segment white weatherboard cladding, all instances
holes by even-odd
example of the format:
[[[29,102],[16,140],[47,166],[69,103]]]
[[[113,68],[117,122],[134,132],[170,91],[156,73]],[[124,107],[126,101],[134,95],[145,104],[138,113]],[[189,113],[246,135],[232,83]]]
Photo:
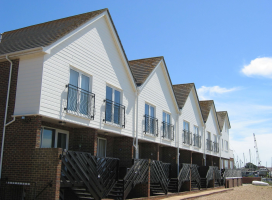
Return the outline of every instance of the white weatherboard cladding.
[[[182,112],[179,118],[179,147],[183,149],[186,149],[199,152],[202,152],[204,147],[203,142],[203,129],[202,116],[199,109],[199,105],[198,104],[196,95],[193,88],[192,88],[184,105],[182,109]],[[194,126],[197,126],[199,129],[199,134],[201,137],[201,148],[194,147],[192,143],[192,146],[185,144],[183,144],[183,131],[184,127],[183,126],[183,122],[184,120],[188,122],[189,122],[189,128],[191,133],[194,134]],[[192,136],[193,139],[193,135]]]
[[[139,139],[143,139],[172,146],[175,146],[175,141],[165,140],[167,139],[162,139],[162,135],[163,131],[162,126],[163,116],[163,112],[169,113],[171,116],[171,124],[175,126],[174,138],[176,134],[176,128],[175,124],[176,120],[176,112],[175,103],[172,97],[171,88],[169,86],[167,81],[168,77],[165,73],[163,64],[161,62],[159,67],[155,68],[154,71],[148,79],[139,95],[138,100],[138,131]],[[144,128],[145,102],[155,107],[155,116],[158,120],[158,133],[159,131],[158,137],[151,136],[144,133]]]
[[[41,98],[40,114],[55,118],[64,120],[80,124],[113,132],[120,133],[130,136],[132,136],[134,129],[134,120],[135,94],[125,64],[122,60],[112,34],[104,16],[88,26],[59,45],[52,49],[50,54],[45,56],[42,87]],[[66,113],[64,109],[66,107],[67,91],[66,85],[69,83],[70,69],[71,67],[76,70],[83,72],[91,77],[92,86],[91,90],[95,95],[95,115],[94,120],[83,118]],[[123,129],[112,125],[108,125],[103,122],[105,114],[105,105],[103,101],[106,97],[106,85],[117,88],[121,91],[121,102],[126,108],[126,127]]]
[[[15,107],[14,115],[19,115],[38,114],[39,112],[40,97],[41,85],[42,76],[43,60],[43,55],[34,55],[30,56],[25,56],[20,58],[18,75],[17,86],[16,96]]]
[[[226,129],[225,123],[226,124],[228,124],[228,121],[226,116],[224,123],[222,133],[220,144],[221,148],[220,149],[221,153],[221,157],[224,158],[229,159],[230,157],[230,153],[229,151],[231,150],[226,151],[225,148],[225,141],[229,141],[229,135],[227,130]],[[222,138],[224,143],[223,150],[222,148]]]
[[[214,141],[214,135],[218,136],[217,137],[217,143],[219,139],[219,134],[220,134],[218,129],[218,125],[217,116],[215,115],[215,111],[213,105],[212,108],[210,110],[207,121],[206,122],[206,128],[205,130],[206,138],[204,139],[207,140],[208,136],[207,132],[210,132],[211,134],[212,145],[215,143],[213,143]],[[206,150],[206,153],[210,155],[213,155],[220,156],[220,154],[213,151],[210,151]],[[206,144],[208,143],[205,141]],[[204,145],[206,146],[208,145],[206,145]]]

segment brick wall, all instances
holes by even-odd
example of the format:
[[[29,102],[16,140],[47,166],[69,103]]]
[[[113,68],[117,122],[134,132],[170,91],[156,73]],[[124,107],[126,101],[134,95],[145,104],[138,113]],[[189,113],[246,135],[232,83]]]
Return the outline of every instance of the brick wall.
[[[133,140],[133,138],[125,137],[114,137],[113,155],[113,157],[121,159],[120,160],[120,167],[128,167],[128,168],[132,166],[132,161],[134,153]]]
[[[203,160],[203,154],[198,153],[194,153],[193,151],[192,156],[192,164],[195,164],[199,166],[203,166],[204,165]]]
[[[140,157],[140,159],[144,159],[159,160],[159,144],[155,143],[139,143],[140,151],[139,159]]]
[[[1,132],[0,137],[0,150],[1,152],[2,138],[2,133],[4,122],[4,116],[5,112],[6,100],[8,86],[8,82],[10,67],[10,63],[7,61],[3,62],[0,62],[0,128]],[[12,80],[10,88],[10,95],[8,108],[7,121],[8,123],[13,118],[10,116],[14,114],[15,100],[16,95],[17,81],[18,73],[19,61],[17,58],[16,60],[12,60],[13,64],[12,75],[11,80]]]

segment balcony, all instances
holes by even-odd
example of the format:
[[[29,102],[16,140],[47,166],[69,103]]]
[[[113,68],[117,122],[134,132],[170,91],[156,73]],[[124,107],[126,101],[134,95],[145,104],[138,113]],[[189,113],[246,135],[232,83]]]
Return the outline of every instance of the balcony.
[[[163,126],[163,133],[162,137],[170,140],[174,140],[174,127],[173,125],[166,122],[162,122]]]
[[[112,101],[108,99],[106,99],[104,100],[105,104],[105,118],[102,120],[106,123],[118,126],[125,128],[125,106],[116,102]]]
[[[68,88],[67,102],[67,106],[65,109],[67,112],[68,113],[87,118],[92,119],[94,119],[95,111],[95,94],[92,93],[83,89],[79,88],[76,86],[69,84],[65,86]]]
[[[219,151],[219,143],[215,142],[213,142],[214,144],[214,150],[213,148],[214,152],[218,153]]]
[[[150,116],[148,115],[144,115],[145,124],[145,128],[144,130],[145,134],[152,134],[150,135],[158,136],[158,119]]]
[[[207,139],[207,150],[212,151],[213,151],[213,149],[212,140]]]
[[[201,136],[200,136],[196,134],[193,135],[194,141],[194,146],[199,147],[197,148],[201,148]]]
[[[192,145],[192,133],[187,130],[183,130],[183,143],[188,145]]]

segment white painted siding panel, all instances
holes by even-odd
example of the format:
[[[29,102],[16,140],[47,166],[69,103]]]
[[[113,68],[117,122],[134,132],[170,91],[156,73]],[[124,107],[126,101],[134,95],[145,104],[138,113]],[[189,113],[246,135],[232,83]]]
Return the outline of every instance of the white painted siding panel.
[[[127,69],[122,60],[105,18],[101,18],[65,41],[60,45],[51,50],[51,54],[45,56],[41,100],[40,114],[42,114],[53,118],[66,120],[71,122],[122,134],[132,136],[134,129],[135,95],[131,81],[128,75]],[[91,91],[95,94],[96,110],[95,119],[91,120],[68,114],[63,110],[66,106],[67,92],[65,85],[69,83],[70,67],[89,75],[91,78],[92,86]],[[106,96],[106,87],[107,83],[122,91],[122,104],[126,106],[126,125],[125,129],[118,128],[113,126],[107,125],[103,123],[105,106],[103,101]]]
[[[162,138],[163,131],[162,127],[163,115],[163,111],[171,114],[171,124],[175,125],[176,129],[176,119],[177,113],[174,102],[172,98],[171,89],[167,83],[167,77],[164,72],[164,67],[162,62],[159,67],[155,69],[154,74],[152,74],[150,78],[147,82],[142,90],[139,95],[138,106],[138,129],[139,139],[147,140],[150,141],[160,143],[171,146],[175,146],[175,141],[166,140]],[[159,131],[158,137],[149,136],[144,133],[144,129],[145,129],[144,125],[145,103],[147,102],[155,107],[155,116],[158,120],[158,133]],[[175,129],[174,135],[177,134]]]
[[[210,132],[211,134],[211,138],[212,142],[214,142],[214,135],[218,136],[217,137],[217,143],[219,140],[219,133],[220,135],[218,128],[217,129],[218,125],[217,116],[215,115],[215,111],[213,105],[212,107],[209,114],[206,124],[206,140],[207,138],[207,132]],[[206,149],[206,153],[210,155],[220,156],[220,153],[217,153],[213,151],[207,151]],[[211,144],[213,145],[213,143]]]
[[[199,107],[196,95],[193,88],[190,92],[188,97],[182,109],[182,112],[179,119],[179,127],[180,132],[179,137],[179,146],[180,148],[198,152],[203,152],[204,146],[203,141],[203,129],[202,116],[200,112]],[[185,144],[183,144],[183,129],[184,131],[183,122],[185,121],[189,122],[189,128],[191,133],[192,131],[192,137],[193,139],[194,130],[194,126],[197,126],[199,129],[199,134],[201,137],[201,148],[199,148]]]
[[[224,144],[223,148],[221,147],[220,149],[222,158],[224,158],[229,159],[230,157],[230,149],[229,136],[228,131],[226,129],[225,123],[226,125],[228,122],[226,118],[225,119],[222,132],[221,141],[220,140],[221,144],[222,147],[222,138],[224,142]],[[225,144],[226,146],[225,141],[228,141],[229,147],[228,146],[228,150],[229,151],[225,150],[226,149],[225,146]]]
[[[39,55],[33,56],[25,56],[20,58],[18,76],[16,96],[15,108],[14,115],[39,114],[40,97],[41,85],[43,65],[43,55]]]

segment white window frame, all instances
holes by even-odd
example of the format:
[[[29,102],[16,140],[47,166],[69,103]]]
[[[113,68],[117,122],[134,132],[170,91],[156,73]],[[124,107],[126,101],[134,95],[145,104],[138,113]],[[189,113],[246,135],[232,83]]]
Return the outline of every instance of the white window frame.
[[[169,124],[169,125],[173,125],[171,124],[172,122],[172,118],[171,113],[167,112],[168,111],[163,110],[162,115],[162,122],[165,122]],[[169,137],[168,127],[167,126],[166,131],[167,136],[162,139],[168,140],[172,139],[170,138]],[[166,121],[163,121],[163,116],[164,112],[166,115]],[[169,120],[171,121],[167,122],[167,115],[169,115]]]
[[[185,130],[184,122],[185,123],[189,124],[188,125],[188,132],[190,132],[190,122],[189,122],[185,120],[183,120],[183,130]]]
[[[98,137],[97,138],[97,157],[99,154],[99,145],[98,147],[99,143],[99,140],[105,140],[106,141],[105,144],[105,158],[107,154],[107,139],[106,138]]]
[[[225,151],[228,151],[228,142],[229,141],[225,140]]]
[[[148,116],[152,117],[151,116],[150,114],[151,112],[151,107],[155,108],[154,109],[154,118],[156,118],[156,106],[154,106],[154,105],[147,102],[144,102],[146,103],[144,104],[149,106]],[[150,133],[150,129],[149,128],[148,132],[145,132],[148,134],[152,136],[154,136],[155,134],[156,136],[156,127],[154,127],[155,129],[154,130],[154,135],[153,134],[153,133]],[[145,111],[145,106],[144,108],[144,113]],[[145,114],[146,116],[146,113]]]
[[[89,92],[92,92],[92,85],[93,77],[90,75],[84,72],[83,72],[72,66],[70,66],[69,71],[69,76],[68,83],[70,84],[71,69],[72,70],[73,70],[79,73],[78,80],[78,85],[77,87],[81,89],[81,85],[82,75],[83,75],[89,78]],[[73,110],[68,110],[68,112],[70,114],[72,114],[78,116],[78,112],[72,111]],[[80,98],[81,98],[79,94],[77,97],[77,102],[80,102]],[[88,117],[85,114],[81,113],[80,116],[83,117]],[[81,109],[80,108],[80,103],[78,103],[77,106],[77,110]],[[68,106],[67,104],[67,110],[68,108]]]
[[[58,133],[66,134],[67,135],[66,138],[66,150],[68,150],[69,144],[69,131],[64,130],[60,129],[53,128],[51,127],[43,126],[41,127],[42,131],[41,129],[40,140],[40,148],[42,148],[42,143],[43,129],[50,129],[55,131],[54,146],[51,148],[57,148],[58,138]]]
[[[194,126],[194,132],[198,137],[199,135],[199,127],[195,125]],[[196,134],[196,130],[197,128],[197,132]]]
[[[120,93],[120,103],[118,104],[123,105],[123,91],[120,89],[112,85],[107,83],[105,88],[106,90],[105,96],[106,94],[107,96],[107,87],[113,88],[112,89],[112,100],[110,101],[115,102],[114,100],[115,98],[115,91],[119,91]],[[120,117],[120,123],[118,124],[114,123],[114,104],[112,104],[112,121],[110,122],[111,121],[106,121],[106,120],[105,118],[105,123],[110,124],[114,126],[122,127],[122,120]],[[122,115],[121,111],[120,114],[121,115]]]

